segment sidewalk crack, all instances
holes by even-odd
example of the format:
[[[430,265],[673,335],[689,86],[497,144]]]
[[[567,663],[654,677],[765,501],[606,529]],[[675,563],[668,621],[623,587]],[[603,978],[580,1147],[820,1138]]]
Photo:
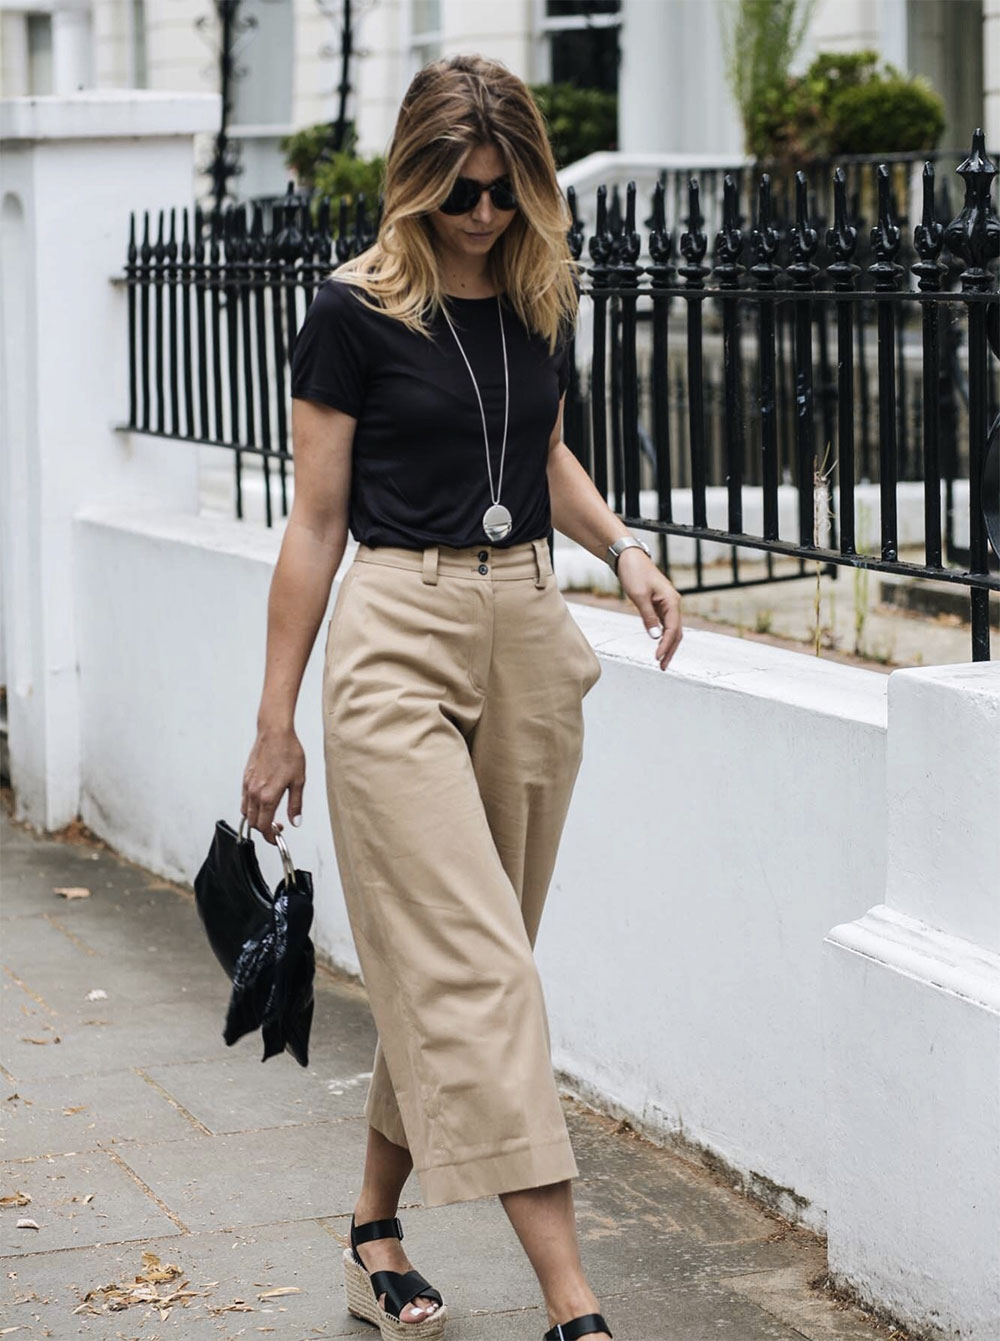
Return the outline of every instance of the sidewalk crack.
[[[124,1173],[133,1180],[136,1184],[154,1203],[161,1212],[184,1234],[191,1234],[190,1230],[177,1214],[172,1211],[166,1204],[115,1150],[103,1146],[104,1153],[119,1166]]]
[[[212,1137],[214,1133],[160,1084],[141,1067],[136,1066],[130,1069],[155,1090],[201,1133]]]

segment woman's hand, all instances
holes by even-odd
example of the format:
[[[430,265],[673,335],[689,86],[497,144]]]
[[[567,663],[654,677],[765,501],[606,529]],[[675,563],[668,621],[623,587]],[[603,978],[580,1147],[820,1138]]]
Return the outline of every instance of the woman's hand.
[[[659,661],[661,670],[665,670],[682,638],[680,596],[670,581],[639,546],[630,546],[623,551],[618,560],[617,575],[623,590],[636,606],[650,635],[659,638],[654,656]]]
[[[250,827],[259,830],[267,841],[275,845],[274,831],[284,828],[272,818],[285,792],[289,793],[287,813],[293,825],[299,822],[305,778],[305,754],[293,728],[278,730],[260,728],[245,770],[242,787],[241,813],[247,817]]]

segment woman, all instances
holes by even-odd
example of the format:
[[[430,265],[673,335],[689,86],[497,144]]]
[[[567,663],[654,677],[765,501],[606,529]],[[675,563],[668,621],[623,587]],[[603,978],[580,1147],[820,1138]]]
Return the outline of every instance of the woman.
[[[364,1112],[369,1123],[366,1167],[344,1259],[349,1309],[379,1326],[383,1337],[442,1335],[444,1299],[408,1262],[396,1210],[403,1183],[415,1167],[427,1207],[498,1194],[540,1281],[554,1340],[612,1336],[580,1265],[570,1181],[578,1173],[552,1071],[547,1018],[532,949],[582,751],[582,699],[602,673],[600,663],[572,617],[552,574],[547,537],[552,525],[602,558],[625,531],[561,438],[569,331],[575,322],[577,298],[566,234],[571,221],[559,188],[545,126],[526,86],[498,62],[464,55],[431,63],[415,76],[403,102],[387,158],[379,239],[320,286],[296,340],[292,372],[295,499],[270,589],[265,684],[243,790],[243,813],[273,843],[275,810],[287,789],[290,823],[299,823],[306,764],[292,724],[297,693],[350,531],[359,542],[328,627],[323,687],[326,779],[332,830],[347,910],[379,1038]],[[635,539],[622,549],[618,577],[656,642],[655,658],[665,670],[681,637],[678,594]]]

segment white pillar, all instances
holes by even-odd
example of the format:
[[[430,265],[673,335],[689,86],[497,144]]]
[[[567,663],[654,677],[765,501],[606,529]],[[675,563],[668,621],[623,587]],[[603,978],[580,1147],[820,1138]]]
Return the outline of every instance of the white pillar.
[[[116,432],[113,427],[127,418],[127,308],[124,288],[111,283],[125,265],[129,211],[191,204],[193,177],[192,135],[216,123],[219,97],[107,91],[69,97],[0,99],[0,152],[4,165],[0,220],[0,288],[4,296],[0,334],[0,400],[3,430],[0,457],[0,535],[10,764],[18,817],[51,831],[74,819],[79,809],[79,757],[72,517],[80,507],[108,502],[197,510],[197,449]]]
[[[622,0],[618,146],[623,153],[732,153],[736,159],[743,155],[743,134],[739,114],[726,83],[721,24],[724,6],[702,0]]]
[[[92,60],[90,10],[81,6],[55,9],[51,15],[52,30],[53,94],[58,95],[71,95],[82,89],[90,88],[93,83],[93,64]]]
[[[980,663],[893,672],[888,697],[888,846],[885,902],[828,933],[825,990],[828,1085],[828,1258],[831,1275],[911,1326],[972,1341],[997,1341],[1000,1315],[1000,664]]]
[[[27,17],[24,13],[0,9],[0,87],[11,96],[28,94],[29,86],[29,73],[30,65]]]

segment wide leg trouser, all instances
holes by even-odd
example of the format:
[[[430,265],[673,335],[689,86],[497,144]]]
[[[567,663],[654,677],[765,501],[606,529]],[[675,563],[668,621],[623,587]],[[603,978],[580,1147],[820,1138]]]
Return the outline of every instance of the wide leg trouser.
[[[582,753],[582,699],[601,675],[601,664],[573,619],[552,573],[547,542],[542,539],[505,548],[428,546],[424,551],[360,545],[340,588],[327,636],[323,696],[326,779],[334,844],[352,932],[379,1037],[364,1112],[371,1126],[411,1152],[424,1203],[430,1207],[555,1182],[578,1174],[552,1070],[548,1020],[533,947]]]

